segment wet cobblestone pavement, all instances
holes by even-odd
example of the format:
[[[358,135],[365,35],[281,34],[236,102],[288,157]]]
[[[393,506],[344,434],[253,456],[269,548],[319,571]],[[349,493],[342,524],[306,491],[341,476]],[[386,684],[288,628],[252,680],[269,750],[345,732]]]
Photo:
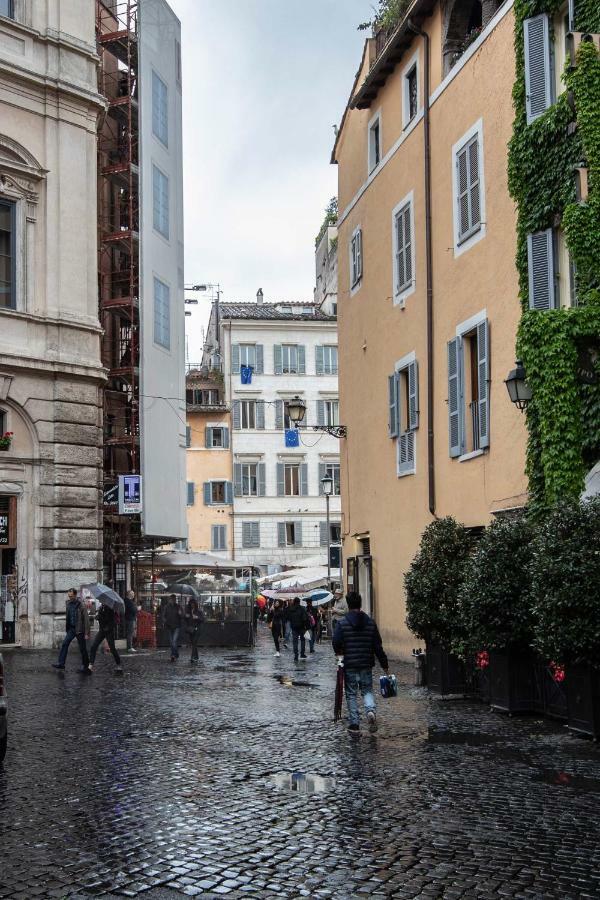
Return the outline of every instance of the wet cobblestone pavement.
[[[0,897],[37,898],[112,896],[159,898],[186,896],[361,898],[369,895],[406,898],[600,898],[600,748],[551,723],[495,715],[476,703],[435,701],[409,686],[410,669],[399,670],[405,681],[398,698],[379,702],[380,733],[352,738],[343,724],[333,725],[333,656],[325,645],[310,660],[295,667],[288,654],[274,660],[269,635],[261,627],[255,651],[205,651],[199,668],[190,668],[185,650],[178,664],[171,665],[165,652],[148,652],[125,658],[125,676],[116,678],[107,657],[99,658],[93,677],[80,676],[74,647],[64,675],[48,668],[55,655],[45,652],[6,653],[5,660],[10,702],[9,750],[0,778]],[[336,779],[314,795],[290,789],[291,779],[272,778],[300,772]],[[276,677],[290,675],[297,684],[289,686]]]

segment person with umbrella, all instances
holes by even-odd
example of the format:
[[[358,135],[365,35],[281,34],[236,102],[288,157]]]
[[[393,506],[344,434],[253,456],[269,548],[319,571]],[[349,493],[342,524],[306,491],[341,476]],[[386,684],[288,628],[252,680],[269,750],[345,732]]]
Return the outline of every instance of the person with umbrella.
[[[121,660],[115,644],[117,620],[117,613],[125,613],[125,604],[121,597],[111,589],[101,585],[88,585],[87,587],[101,604],[97,617],[99,628],[90,649],[89,671],[92,671],[98,649],[105,639],[116,664],[116,674],[122,674]]]
[[[84,603],[77,593],[76,588],[70,588],[67,594],[66,613],[66,632],[57,663],[52,664],[54,668],[64,670],[69,647],[75,637],[78,642],[82,660],[81,672],[88,673],[89,661],[86,640],[89,636],[90,625],[88,613]]]
[[[171,662],[175,662],[179,655],[178,647],[179,637],[182,621],[182,612],[175,593],[172,593],[163,614],[163,623],[169,634],[171,651]]]
[[[190,597],[187,603],[185,618],[187,630],[190,637],[192,651],[191,655],[190,664],[194,665],[198,665],[198,641],[200,634],[200,628],[205,619],[204,613],[200,608],[198,602],[195,597]]]

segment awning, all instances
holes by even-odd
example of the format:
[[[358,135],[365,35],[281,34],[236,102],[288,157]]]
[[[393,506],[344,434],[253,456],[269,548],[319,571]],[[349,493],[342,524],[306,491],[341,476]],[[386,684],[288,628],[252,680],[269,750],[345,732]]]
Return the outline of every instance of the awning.
[[[196,568],[208,568],[218,570],[229,570],[249,568],[247,563],[217,556],[206,552],[155,552],[153,556],[154,566],[159,569],[166,568],[179,568],[183,569]],[[138,555],[138,562],[145,565],[150,565],[152,561],[152,556],[149,552]]]

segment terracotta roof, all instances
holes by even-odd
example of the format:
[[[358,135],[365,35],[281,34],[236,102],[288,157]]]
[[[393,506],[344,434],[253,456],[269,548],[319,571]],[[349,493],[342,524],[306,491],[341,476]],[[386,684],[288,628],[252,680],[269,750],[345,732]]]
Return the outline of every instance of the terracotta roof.
[[[283,302],[279,304],[244,302],[236,302],[234,303],[220,303],[220,315],[222,319],[280,320],[295,321],[318,321],[337,322],[336,316],[325,315],[315,304],[298,302]],[[282,311],[281,307],[291,307],[293,311],[289,312]],[[303,308],[310,308],[311,312],[299,312]]]

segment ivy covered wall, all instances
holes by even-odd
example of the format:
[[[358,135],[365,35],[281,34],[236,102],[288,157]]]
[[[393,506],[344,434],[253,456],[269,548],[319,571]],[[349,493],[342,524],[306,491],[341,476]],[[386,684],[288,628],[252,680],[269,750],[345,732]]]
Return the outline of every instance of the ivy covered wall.
[[[583,488],[585,472],[600,458],[600,385],[580,385],[577,376],[578,339],[600,336],[600,57],[592,43],[581,44],[574,69],[567,66],[563,75],[567,90],[539,117],[527,125],[523,20],[541,13],[555,14],[564,0],[514,0],[517,73],[513,94],[515,111],[514,130],[509,149],[509,186],[518,210],[517,263],[523,312],[517,340],[517,354],[524,363],[533,396],[526,411],[529,433],[527,467],[532,506],[545,507],[564,499],[577,498]],[[558,227],[562,228],[576,273],[577,307],[551,310],[530,310],[529,305],[527,234]],[[596,0],[576,0],[576,30],[594,33],[600,32],[600,3]],[[576,203],[575,166],[585,160],[589,171],[589,198],[587,203]],[[569,127],[575,120],[577,128]]]

